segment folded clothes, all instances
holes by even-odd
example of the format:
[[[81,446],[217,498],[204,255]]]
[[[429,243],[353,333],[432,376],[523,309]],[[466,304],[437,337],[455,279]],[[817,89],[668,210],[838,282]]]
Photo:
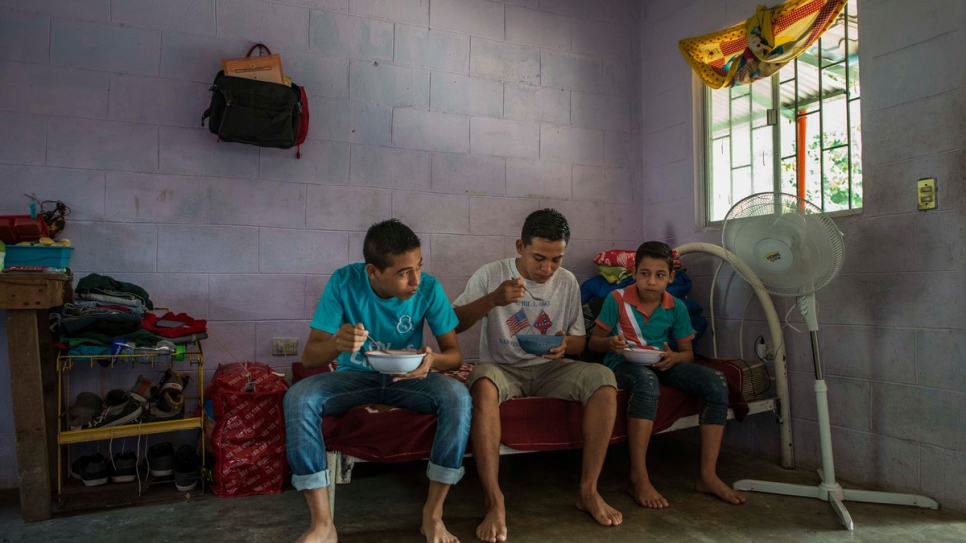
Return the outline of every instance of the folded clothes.
[[[153,304],[146,290],[136,284],[117,281],[109,276],[104,276],[97,274],[90,274],[79,280],[74,290],[79,295],[89,294],[104,295],[112,297],[126,298],[133,296],[139,299],[147,309],[153,309]]]
[[[144,329],[163,337],[168,338],[177,338],[200,333],[206,332],[206,327],[207,321],[203,319],[195,319],[184,313],[174,314],[176,313],[168,312],[160,317],[150,313],[146,314],[141,324]]]

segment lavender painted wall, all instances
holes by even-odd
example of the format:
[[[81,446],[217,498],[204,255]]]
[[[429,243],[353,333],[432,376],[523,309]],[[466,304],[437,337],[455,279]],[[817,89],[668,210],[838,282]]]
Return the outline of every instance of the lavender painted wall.
[[[569,216],[574,236],[566,265],[583,279],[595,272],[590,258],[601,249],[636,246],[642,236],[640,126],[640,5],[637,1],[465,0],[169,0],[0,0],[0,213],[23,213],[27,208],[26,192],[67,202],[73,210],[65,234],[76,246],[71,266],[78,278],[92,271],[140,284],[161,304],[209,321],[210,339],[204,343],[208,371],[233,360],[258,360],[288,373],[293,358],[270,357],[272,337],[296,336],[304,346],[315,305],[332,270],[361,258],[361,240],[369,224],[395,215],[411,225],[422,237],[426,271],[439,277],[451,298],[459,294],[470,274],[484,262],[510,255],[525,214],[540,207],[555,206]],[[263,41],[282,56],[285,73],[308,90],[312,115],[310,132],[299,161],[291,152],[218,142],[200,123],[221,58],[242,56],[253,41]],[[5,328],[0,327],[0,454],[14,455]],[[15,465],[0,467],[0,488],[17,485]],[[476,357],[478,337],[472,333],[460,337],[467,357]],[[138,374],[112,373],[110,386],[130,387]]]
[[[951,509],[966,510],[966,340],[966,307],[961,303],[966,285],[966,227],[964,183],[965,52],[950,45],[964,36],[966,9],[959,0],[933,0],[917,3],[900,0],[859,0],[863,164],[866,205],[860,214],[835,219],[846,236],[846,266],[836,280],[818,294],[821,345],[828,384],[836,469],[839,478],[880,488],[926,494]],[[700,114],[692,104],[697,91],[691,71],[676,48],[679,39],[711,32],[748,18],[758,3],[752,0],[645,1],[643,11],[643,55],[653,76],[642,89],[645,236],[683,242],[701,240],[720,243],[720,229],[695,227],[695,206],[702,194],[695,189],[695,147],[701,140],[694,130]],[[785,329],[791,380],[793,425],[798,466],[820,466],[809,335]],[[738,356],[737,331],[750,290],[725,267],[716,287],[719,355]],[[777,428],[767,417],[728,426],[727,446],[777,460]],[[916,180],[936,176],[940,187],[939,210],[923,213],[915,211]],[[716,263],[696,258],[691,265],[697,298],[706,300]],[[747,354],[755,337],[765,331],[759,311],[753,306],[746,319],[743,341]],[[780,313],[791,308],[791,300],[776,298]],[[796,309],[788,320],[804,330]],[[698,349],[710,353],[711,343],[704,340]]]

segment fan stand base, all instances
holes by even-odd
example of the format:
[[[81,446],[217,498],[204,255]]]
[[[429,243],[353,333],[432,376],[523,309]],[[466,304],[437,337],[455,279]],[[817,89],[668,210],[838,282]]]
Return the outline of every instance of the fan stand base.
[[[843,502],[844,500],[894,505],[906,505],[915,506],[926,509],[939,509],[939,503],[924,496],[919,495],[848,489],[844,489],[837,483],[829,485],[824,482],[816,486],[803,485],[746,479],[735,482],[733,486],[734,490],[761,492],[791,496],[816,498],[830,503],[843,525],[850,530],[854,529],[853,521]],[[824,480],[823,470],[818,469],[819,476]]]

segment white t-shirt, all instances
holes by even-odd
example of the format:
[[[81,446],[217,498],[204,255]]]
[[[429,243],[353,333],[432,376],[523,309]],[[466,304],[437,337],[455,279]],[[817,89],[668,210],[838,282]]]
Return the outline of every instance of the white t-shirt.
[[[560,267],[544,285],[524,278],[527,291],[519,302],[494,308],[483,318],[480,346],[480,362],[505,364],[522,367],[543,363],[550,360],[523,351],[514,337],[518,334],[530,334],[553,335],[562,330],[568,335],[582,336],[586,334],[582,312],[579,286],[574,274]],[[477,270],[469,280],[464,291],[452,304],[457,307],[471,303],[493,291],[503,282],[520,276],[515,264],[515,257],[489,263]]]

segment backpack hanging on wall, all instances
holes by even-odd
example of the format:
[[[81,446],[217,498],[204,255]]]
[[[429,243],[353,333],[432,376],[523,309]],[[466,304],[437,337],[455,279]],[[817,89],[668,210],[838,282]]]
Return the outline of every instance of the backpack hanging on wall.
[[[283,84],[251,78],[228,75],[223,70],[218,72],[210,89],[212,96],[210,106],[203,114],[202,125],[210,118],[208,125],[209,131],[217,136],[220,141],[244,143],[258,146],[286,149],[298,146],[296,158],[300,158],[300,147],[307,135],[309,119],[308,101],[304,89],[293,83]],[[250,57],[256,48],[262,48],[270,54],[268,48],[261,44],[257,44],[250,49],[246,58]]]

